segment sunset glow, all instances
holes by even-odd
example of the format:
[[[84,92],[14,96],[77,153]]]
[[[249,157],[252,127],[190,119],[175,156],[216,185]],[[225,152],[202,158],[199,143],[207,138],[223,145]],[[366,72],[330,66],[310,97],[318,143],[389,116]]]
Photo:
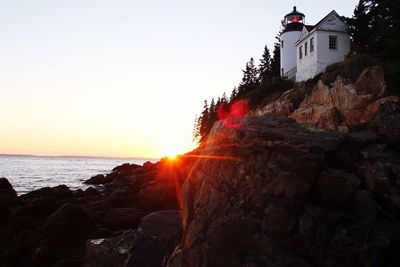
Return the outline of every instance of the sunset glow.
[[[179,154],[192,150],[197,145],[192,142],[192,131],[196,114],[200,116],[204,100],[230,93],[242,78],[242,70],[250,57],[260,58],[266,43],[272,49],[282,16],[293,6],[293,1],[285,0],[277,5],[267,1],[183,1],[179,0],[163,1],[93,1],[55,1],[3,1],[0,10],[0,30],[2,34],[0,45],[0,135],[0,154],[69,155],[134,157],[157,158]],[[334,8],[342,15],[350,16],[357,0],[321,3],[316,11],[314,1],[308,0],[298,4],[302,11],[310,15],[306,21],[310,23],[315,22]]]

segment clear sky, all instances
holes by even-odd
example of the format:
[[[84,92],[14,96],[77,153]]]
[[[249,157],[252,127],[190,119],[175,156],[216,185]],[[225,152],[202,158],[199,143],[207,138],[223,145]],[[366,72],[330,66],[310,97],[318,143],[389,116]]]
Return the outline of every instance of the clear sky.
[[[306,16],[306,24],[315,24],[334,8],[340,15],[351,16],[357,0],[316,1],[284,0],[279,1],[259,0],[82,0],[57,1],[53,0],[0,0],[0,153],[34,154],[39,155],[66,155],[159,157],[163,155],[188,151],[194,147],[192,140],[192,128],[196,114],[202,112],[203,100],[229,93],[241,80],[243,67],[250,57],[260,58],[265,44],[272,48],[282,17],[291,11],[294,3]]]

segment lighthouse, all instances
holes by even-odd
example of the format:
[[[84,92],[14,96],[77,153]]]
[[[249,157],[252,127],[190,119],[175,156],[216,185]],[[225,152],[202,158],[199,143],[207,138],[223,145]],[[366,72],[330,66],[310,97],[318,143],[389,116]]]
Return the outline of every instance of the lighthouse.
[[[296,58],[297,52],[295,43],[299,40],[301,34],[304,26],[305,14],[298,12],[296,6],[294,6],[293,11],[287,14],[282,22],[283,29],[280,35],[280,46],[281,72],[281,76],[290,79],[295,79],[297,70],[297,63]]]

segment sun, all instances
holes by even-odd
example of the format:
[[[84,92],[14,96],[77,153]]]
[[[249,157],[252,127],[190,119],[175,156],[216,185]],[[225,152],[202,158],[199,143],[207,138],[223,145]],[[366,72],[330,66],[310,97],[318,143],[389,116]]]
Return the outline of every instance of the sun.
[[[179,151],[179,148],[177,147],[172,146],[170,147],[164,148],[162,152],[162,156],[165,157],[167,157],[172,160],[172,159],[176,159],[178,155],[182,153],[183,152]]]
[[[171,159],[175,158],[176,160],[177,156],[182,155],[194,149],[196,145],[192,142],[187,140],[192,140],[189,138],[183,138],[182,136],[176,135],[173,133],[166,133],[163,139],[158,141],[158,154],[160,158],[167,157]]]

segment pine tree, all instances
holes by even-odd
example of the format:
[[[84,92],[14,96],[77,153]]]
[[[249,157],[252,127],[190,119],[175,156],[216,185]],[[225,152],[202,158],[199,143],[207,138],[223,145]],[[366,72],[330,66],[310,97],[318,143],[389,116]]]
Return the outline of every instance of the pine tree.
[[[280,76],[280,45],[279,43],[275,43],[274,45],[273,56],[271,60],[271,75],[273,80],[279,78]]]
[[[206,141],[205,140],[205,139],[209,132],[209,108],[207,100],[204,100],[204,103],[203,110],[199,118],[199,124],[200,124],[199,128],[200,142]]]
[[[237,97],[238,93],[238,88],[235,86],[231,93],[229,100],[229,102],[233,102],[233,99],[234,101]]]
[[[218,102],[220,102],[220,98],[219,97],[216,103],[214,99],[215,98],[212,98],[209,109],[209,116],[207,130],[207,136],[210,131],[211,131],[213,125],[218,119],[217,110],[218,106]]]
[[[238,89],[238,95],[239,97],[243,96],[250,91],[256,87],[258,83],[257,74],[258,72],[255,66],[253,57],[251,58],[249,62],[246,63],[245,71],[244,69],[243,71],[243,77]]]
[[[199,144],[198,143],[200,139],[200,129],[201,121],[199,116],[198,118],[197,114],[195,117],[193,129],[192,136],[192,141],[197,144]]]
[[[399,20],[399,4],[391,0],[359,0],[352,17],[348,21],[350,29],[350,33],[352,40],[355,45],[358,52],[362,54],[371,54],[377,56],[384,56],[385,58],[392,57],[391,53],[387,53],[389,49],[391,52],[398,51],[398,40],[399,30],[398,26]]]
[[[228,102],[229,101],[227,96],[225,92],[224,92],[221,99],[221,103],[219,104],[227,104]]]
[[[267,84],[271,77],[271,57],[270,52],[267,46],[267,44],[264,48],[264,52],[261,59],[260,58],[259,71],[259,75],[258,79],[260,84]]]
[[[400,41],[400,15],[399,17],[400,11],[400,5],[396,1],[388,0],[384,1],[387,12],[387,19],[388,21],[386,26],[387,30],[387,38],[385,44],[386,44],[385,49],[385,58],[396,59],[400,59],[400,51],[399,47]]]
[[[349,26],[350,30],[350,35],[357,51],[361,53],[364,53],[368,51],[370,46],[371,27],[370,22],[371,24],[371,15],[370,11],[371,5],[370,1],[364,0],[360,0],[355,9],[353,16],[348,21]]]

